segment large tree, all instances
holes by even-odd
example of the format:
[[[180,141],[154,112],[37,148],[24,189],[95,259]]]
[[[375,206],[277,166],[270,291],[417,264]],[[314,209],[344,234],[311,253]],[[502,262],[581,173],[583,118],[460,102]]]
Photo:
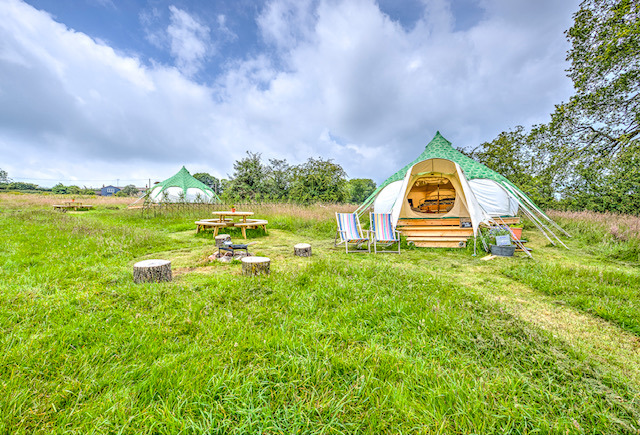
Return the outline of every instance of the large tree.
[[[8,176],[8,175],[7,171],[0,169],[0,183],[9,183],[12,181]]]
[[[261,154],[247,151],[247,157],[237,161],[234,164],[234,173],[227,185],[224,192],[226,200],[253,200],[265,198],[265,184],[266,169],[261,160]]]
[[[62,183],[59,183],[52,187],[52,193],[57,194],[68,194],[68,187],[63,185]]]
[[[347,199],[346,178],[347,175],[341,166],[333,162],[331,159],[327,160],[309,158],[306,163],[294,167],[292,185],[290,191],[290,195],[291,199],[298,202],[307,203],[316,201],[325,202],[343,202]]]
[[[116,196],[126,197],[129,196],[136,196],[140,193],[138,189],[135,185],[131,184],[129,184],[116,193]]]
[[[220,184],[220,180],[214,176],[208,173],[194,173],[193,177],[212,189],[217,194],[221,193]]]
[[[543,206],[552,206],[557,189],[560,171],[552,162],[552,157],[544,145],[547,139],[546,126],[538,126],[529,133],[525,133],[523,126],[517,126],[513,131],[502,132],[494,141],[483,143],[471,152],[461,151],[507,178],[533,199],[536,204]]]
[[[568,162],[576,163],[601,158],[613,158],[620,152],[637,147],[640,136],[640,3],[636,0],[584,0],[574,17],[575,23],[566,33],[571,45],[567,58],[570,62],[569,76],[573,81],[576,93],[565,103],[557,106],[550,127],[555,136],[556,153]]]
[[[376,188],[376,185],[374,181],[370,179],[352,179],[348,181],[347,185],[348,195],[349,193],[348,201],[352,203],[359,204],[363,202],[368,198],[370,194],[374,192]]]
[[[584,0],[574,15],[574,24],[566,33],[571,46],[566,58],[570,63],[568,75],[574,83],[575,93],[567,102],[557,105],[549,124],[536,126],[526,135],[519,126],[515,132],[503,133],[494,141],[484,144],[473,152],[473,156],[509,178],[543,205],[553,206],[556,199],[561,199],[561,205],[570,208],[629,212],[640,181],[640,173],[632,165],[640,160],[640,2],[629,0]]]
[[[292,173],[292,169],[285,159],[269,159],[269,165],[265,166],[265,178],[264,188],[269,199],[280,201],[288,199],[291,182]]]

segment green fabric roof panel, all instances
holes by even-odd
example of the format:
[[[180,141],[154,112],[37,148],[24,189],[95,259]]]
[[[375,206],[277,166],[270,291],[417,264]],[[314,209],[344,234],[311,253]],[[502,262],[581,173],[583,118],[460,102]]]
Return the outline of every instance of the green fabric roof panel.
[[[434,137],[427,145],[422,153],[413,161],[394,174],[381,185],[382,188],[394,181],[403,179],[407,171],[415,164],[425,160],[436,158],[444,159],[452,161],[460,165],[468,179],[486,178],[503,182],[508,180],[506,178],[482,164],[461,153],[461,152],[453,148],[452,144],[439,133],[439,130]]]
[[[398,171],[382,183],[365,201],[361,207],[371,202],[381,190],[389,184],[403,179],[410,168],[414,165],[422,161],[435,158],[450,160],[458,164],[464,172],[468,180],[483,178],[491,179],[503,183],[508,181],[505,177],[492,170],[480,163],[463,154],[459,151],[453,148],[452,144],[446,139],[438,131],[430,142],[426,146],[424,150],[418,157]]]
[[[184,165],[175,175],[167,179],[162,182],[157,184],[156,186],[160,185],[164,188],[173,187],[180,187],[185,191],[189,188],[199,188],[210,192],[215,193],[212,189],[203,183],[193,177],[186,168]]]
[[[153,186],[152,190],[155,196],[169,188],[174,187],[180,188],[184,192],[191,188],[194,189],[198,189],[210,193],[213,199],[219,200],[219,198],[215,192],[209,187],[192,176],[187,169],[183,166],[175,175]],[[157,192],[158,187],[162,188]]]

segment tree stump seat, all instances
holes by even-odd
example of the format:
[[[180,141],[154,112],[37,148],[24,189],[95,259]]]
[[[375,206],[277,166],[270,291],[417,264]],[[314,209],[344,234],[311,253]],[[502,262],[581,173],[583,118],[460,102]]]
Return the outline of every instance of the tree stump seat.
[[[151,259],[142,261],[135,264],[133,270],[133,277],[135,283],[172,281],[171,260]]]
[[[299,243],[294,246],[294,255],[301,257],[310,257],[311,255],[311,245],[307,243]]]
[[[242,263],[242,273],[244,276],[248,276],[269,275],[270,271],[270,259],[266,257],[245,257],[241,259]]]
[[[216,236],[215,237],[215,245],[218,249],[225,246],[225,242],[230,241],[231,241],[231,239],[230,235],[226,234],[220,234]]]

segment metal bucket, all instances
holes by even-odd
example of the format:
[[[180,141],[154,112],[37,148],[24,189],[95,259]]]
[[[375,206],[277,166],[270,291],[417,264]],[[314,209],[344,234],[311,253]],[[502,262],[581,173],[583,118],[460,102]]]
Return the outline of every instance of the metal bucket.
[[[509,257],[513,256],[515,251],[516,247],[515,245],[506,245],[502,246],[490,244],[490,250],[492,255]]]

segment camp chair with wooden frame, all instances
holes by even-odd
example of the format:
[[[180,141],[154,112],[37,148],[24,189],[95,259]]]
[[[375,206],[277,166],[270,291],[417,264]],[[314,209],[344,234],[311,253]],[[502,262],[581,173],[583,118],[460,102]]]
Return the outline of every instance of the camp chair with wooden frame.
[[[370,245],[369,230],[362,230],[357,214],[353,213],[336,213],[336,216],[338,228],[334,242],[334,248],[343,243],[347,253],[352,252],[370,252]],[[356,249],[349,250],[349,243],[355,243]],[[363,244],[366,243],[367,249],[360,249]],[[338,243],[338,237],[340,240]]]
[[[397,251],[393,250],[381,250],[380,253],[396,253],[400,254],[400,243],[401,241],[400,232],[394,228],[391,214],[387,213],[370,213],[370,225],[374,247],[374,253],[378,253],[377,248],[377,244],[379,243],[385,247],[391,246],[395,243],[397,243]]]

